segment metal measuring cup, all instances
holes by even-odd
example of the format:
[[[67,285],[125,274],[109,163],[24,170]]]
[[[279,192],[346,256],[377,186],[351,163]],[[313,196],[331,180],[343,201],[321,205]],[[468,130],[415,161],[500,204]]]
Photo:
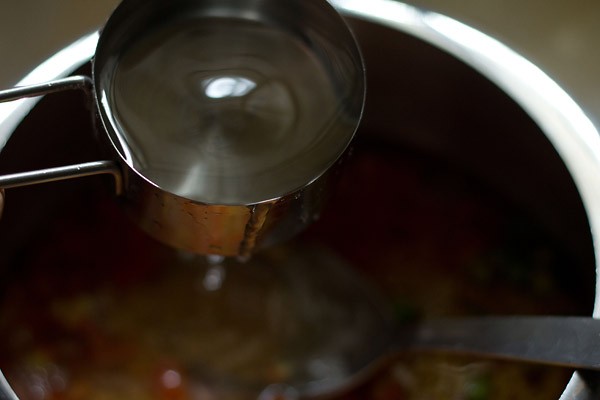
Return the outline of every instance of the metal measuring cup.
[[[362,113],[365,89],[363,63],[357,44],[342,18],[326,0],[268,0],[259,2],[236,0],[125,0],[114,11],[102,31],[92,63],[92,77],[76,76],[32,86],[15,88],[0,92],[0,102],[71,89],[84,89],[92,92],[96,104],[98,125],[104,130],[114,152],[114,159],[10,175],[0,176],[0,189],[99,174],[114,175],[116,191],[129,214],[150,235],[169,245],[202,254],[215,254],[227,256],[247,256],[256,247],[289,238],[309,224],[318,214],[326,193],[332,168],[344,153],[353,137]],[[227,184],[228,190],[221,195],[216,184],[204,191],[208,197],[189,196],[170,181],[157,182],[140,167],[137,144],[117,116],[120,110],[110,100],[119,85],[114,85],[120,64],[150,32],[181,22],[203,25],[212,23],[243,21],[267,27],[294,38],[306,52],[306,56],[321,67],[333,90],[335,104],[322,132],[296,154],[291,155],[291,162],[277,164],[248,179],[233,180]],[[193,175],[185,176],[187,189],[211,178],[208,174],[195,181]],[[249,196],[233,197],[226,195],[242,187]],[[156,140],[151,134],[142,133],[141,142]],[[217,166],[226,170],[230,163],[226,158]],[[243,51],[244,36],[234,42]],[[180,153],[172,152],[171,157],[177,159]],[[229,82],[231,91],[231,80],[221,80],[220,84]],[[240,87],[233,85],[238,95]],[[272,53],[273,61],[279,54]],[[302,167],[311,163],[311,169]],[[267,182],[280,182],[270,186]],[[275,147],[270,152],[280,151]],[[320,118],[319,112],[313,118]]]

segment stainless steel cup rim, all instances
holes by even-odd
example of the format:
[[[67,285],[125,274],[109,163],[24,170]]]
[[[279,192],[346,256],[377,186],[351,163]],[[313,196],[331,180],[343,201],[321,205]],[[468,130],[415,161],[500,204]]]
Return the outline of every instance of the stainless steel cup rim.
[[[124,0],[113,13],[101,33],[93,60],[94,95],[99,108],[101,121],[121,161],[132,171],[148,183],[182,199],[205,205],[248,206],[272,202],[300,191],[311,184],[329,170],[345,151],[355,134],[362,116],[366,94],[364,62],[355,38],[345,21],[328,1],[305,2],[300,0],[270,1],[256,3],[233,0],[220,1],[210,0],[180,0],[166,3],[161,1]],[[242,17],[260,23],[271,24],[305,42],[306,47],[314,46],[322,64],[328,63],[329,78],[334,86],[340,89],[340,115],[318,145],[320,149],[327,149],[320,166],[300,179],[290,176],[285,178],[291,182],[282,190],[239,201],[228,201],[190,197],[183,193],[163,188],[145,175],[135,160],[135,156],[108,100],[115,67],[120,58],[137,38],[143,38],[150,26],[160,21],[160,25],[168,24],[164,20],[191,18],[198,18],[198,24],[202,24],[202,17],[229,19]],[[313,144],[310,152],[295,156],[298,160],[296,165],[319,154]],[[265,171],[261,179],[282,179],[271,171]]]

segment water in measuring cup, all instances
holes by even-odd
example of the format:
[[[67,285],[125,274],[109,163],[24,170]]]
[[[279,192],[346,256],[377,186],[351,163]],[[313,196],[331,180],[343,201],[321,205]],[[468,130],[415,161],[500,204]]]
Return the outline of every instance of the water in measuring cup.
[[[247,204],[277,197],[307,184],[329,166],[346,144],[342,137],[335,146],[320,145],[340,117],[341,109],[327,72],[318,59],[302,41],[288,33],[255,21],[219,18],[203,18],[198,20],[183,21],[161,28],[133,44],[119,61],[114,72],[110,100],[114,115],[131,153],[132,167],[165,190],[192,199],[213,204]]]

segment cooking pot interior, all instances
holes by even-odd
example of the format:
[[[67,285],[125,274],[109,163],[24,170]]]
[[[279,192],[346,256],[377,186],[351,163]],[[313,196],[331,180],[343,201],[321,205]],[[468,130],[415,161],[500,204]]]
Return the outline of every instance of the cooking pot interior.
[[[367,64],[368,94],[364,118],[352,154],[329,207],[311,229],[293,242],[327,247],[387,295],[395,295],[397,312],[408,318],[421,306],[433,314],[456,313],[458,308],[432,301],[449,281],[461,281],[461,287],[477,293],[462,299],[462,311],[478,314],[489,312],[590,314],[593,305],[594,257],[585,210],[568,170],[544,135],[520,107],[485,78],[447,54],[405,34],[364,21],[350,19]],[[1,302],[13,301],[17,281],[22,297],[46,303],[55,296],[77,295],[93,290],[95,283],[111,281],[122,292],[152,275],[168,273],[170,266],[161,263],[172,251],[143,235],[121,215],[108,178],[96,177],[83,180],[8,190],[4,215],[0,223]],[[81,93],[65,93],[44,97],[17,129],[0,154],[0,172],[6,173],[98,159],[104,155],[96,140],[90,99]],[[467,268],[471,275],[465,275],[458,262],[477,252],[477,246],[493,241],[498,229],[507,229],[518,252],[492,250],[478,261],[489,262],[507,270],[518,263],[520,268],[506,274],[496,271],[499,277],[513,276],[512,288],[504,292],[473,262]],[[540,289],[540,298],[536,307],[515,300],[521,293]],[[527,270],[547,276],[545,267],[561,277],[536,283],[528,280]],[[407,283],[421,282],[415,299],[428,303],[409,305]],[[445,272],[428,272],[427,267],[449,259]],[[52,340],[31,334],[15,341],[37,339],[47,344]],[[560,281],[560,295],[543,291]],[[556,398],[569,376],[557,378]],[[32,319],[47,322],[43,306]],[[486,300],[485,292],[502,297]],[[511,211],[494,214],[497,208]],[[504,215],[519,216],[508,221]],[[89,64],[80,69],[89,73]],[[534,290],[529,284],[543,286]],[[2,360],[17,358],[12,354]],[[547,252],[559,248],[561,253]],[[42,269],[34,273],[29,268]]]

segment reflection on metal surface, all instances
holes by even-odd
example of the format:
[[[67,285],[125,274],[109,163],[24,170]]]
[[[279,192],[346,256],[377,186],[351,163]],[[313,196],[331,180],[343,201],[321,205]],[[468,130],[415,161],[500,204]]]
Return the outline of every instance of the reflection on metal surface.
[[[250,93],[258,85],[253,81],[240,76],[225,76],[223,77],[213,77],[202,82],[202,83],[206,96],[213,99],[221,99],[231,97],[242,97]]]
[[[9,385],[1,371],[0,372],[0,399],[5,400],[18,400],[17,396],[15,394],[12,389]]]

